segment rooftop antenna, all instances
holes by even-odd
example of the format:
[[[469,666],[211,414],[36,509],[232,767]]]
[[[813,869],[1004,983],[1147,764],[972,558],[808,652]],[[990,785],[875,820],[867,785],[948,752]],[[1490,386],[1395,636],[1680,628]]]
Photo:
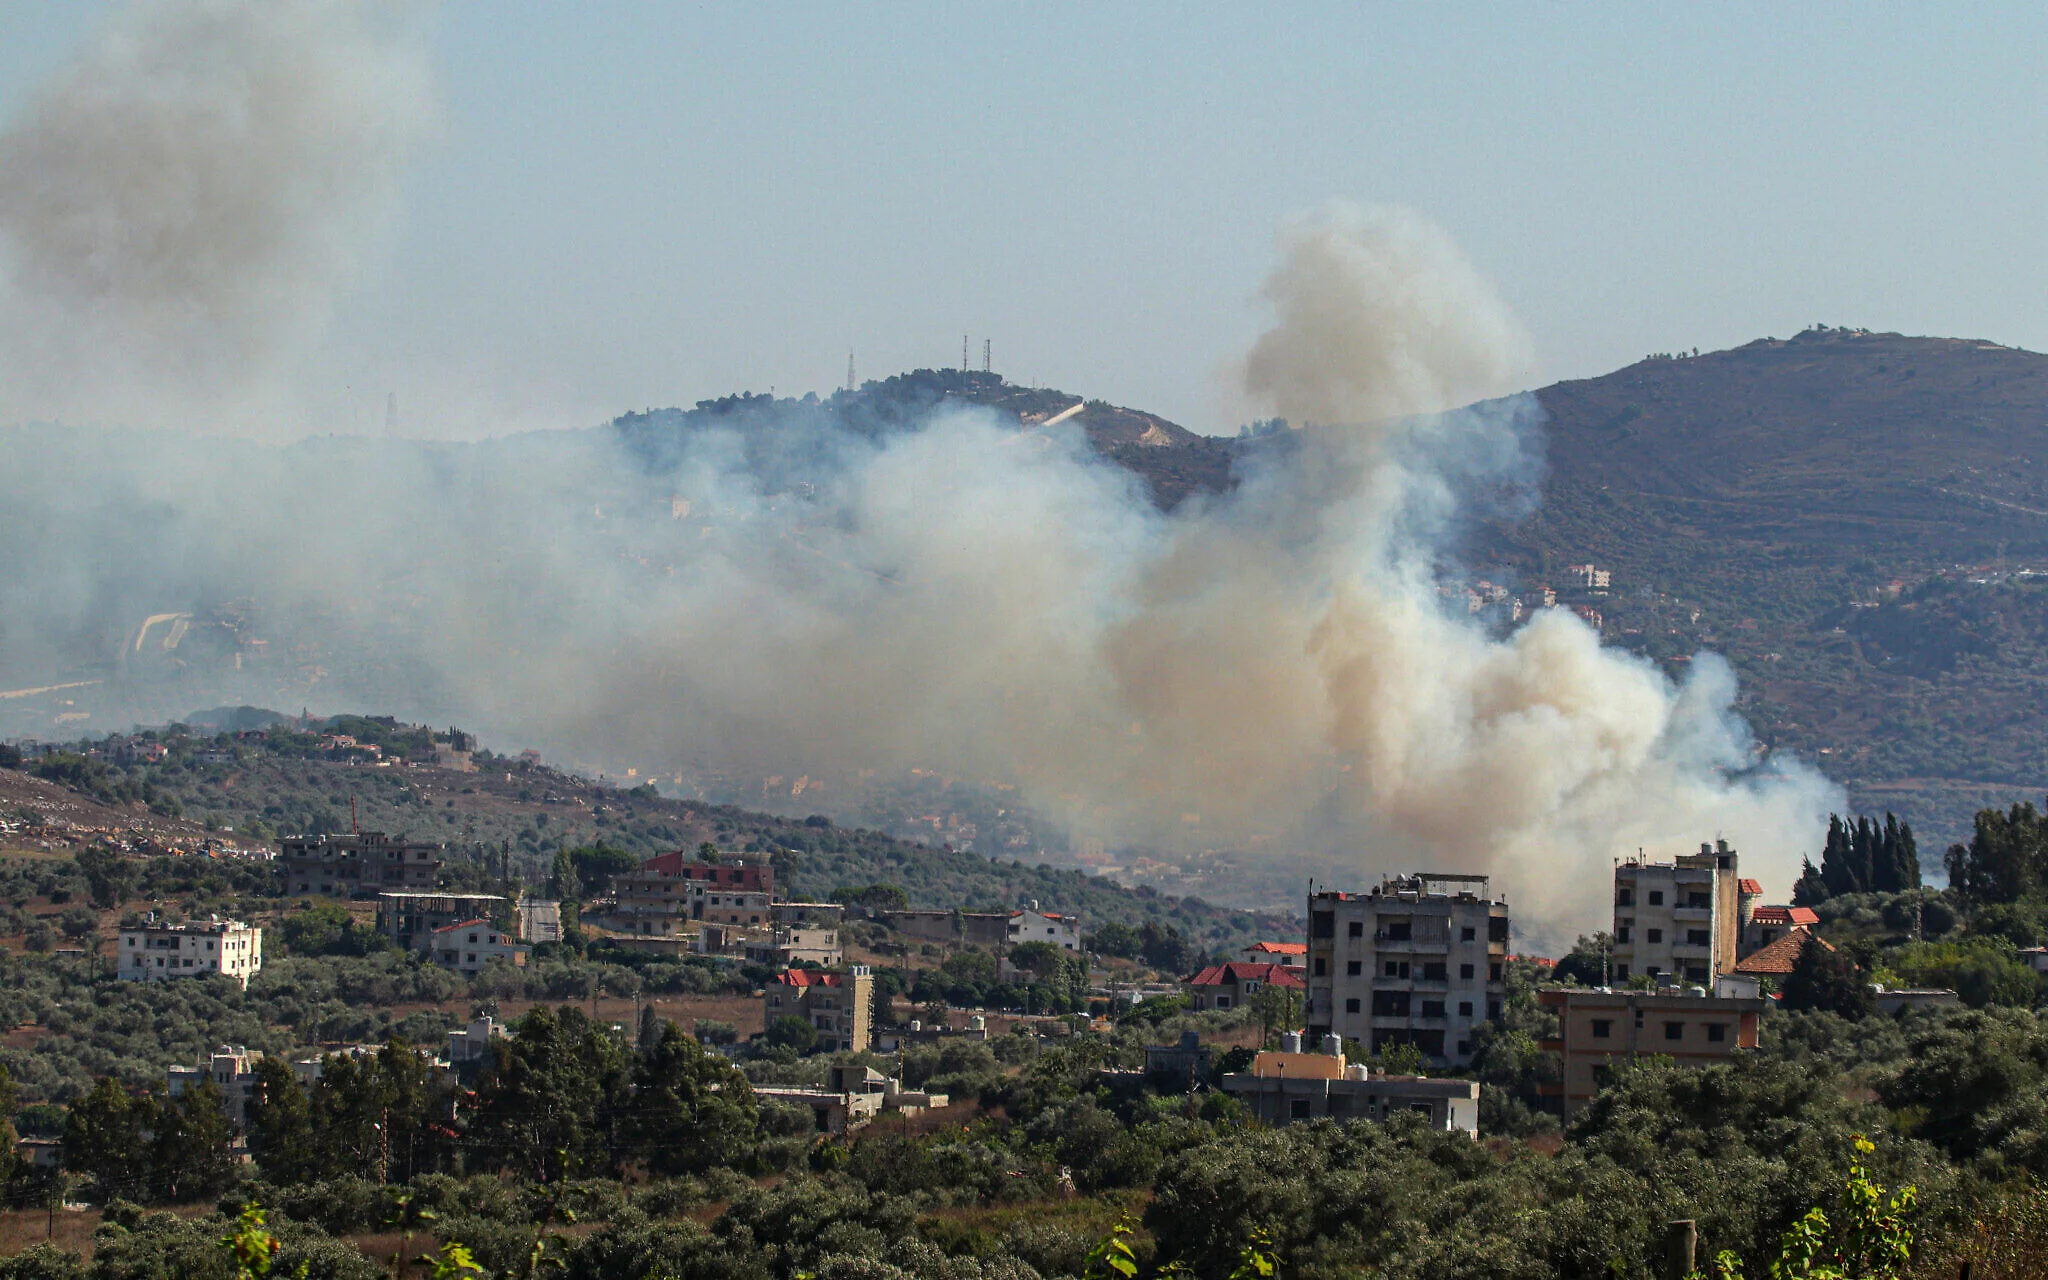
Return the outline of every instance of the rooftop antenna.
[[[850,394],[856,390],[854,355],[853,351],[849,350],[846,380],[846,389]]]
[[[968,372],[969,368],[969,342],[968,335],[963,334],[962,356],[961,369],[963,373]]]
[[[991,372],[991,344],[990,340],[985,338],[984,342],[983,357],[983,372],[986,374]]]

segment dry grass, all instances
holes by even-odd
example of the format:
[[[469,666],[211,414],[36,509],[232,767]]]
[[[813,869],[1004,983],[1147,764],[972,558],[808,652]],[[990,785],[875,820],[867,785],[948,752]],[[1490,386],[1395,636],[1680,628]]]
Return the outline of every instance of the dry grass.
[[[1917,1280],[1947,1280],[1967,1274],[1970,1280],[2048,1280],[2048,1191],[2035,1187],[2005,1193],[1990,1205],[1968,1233],[1921,1254],[1910,1273]]]

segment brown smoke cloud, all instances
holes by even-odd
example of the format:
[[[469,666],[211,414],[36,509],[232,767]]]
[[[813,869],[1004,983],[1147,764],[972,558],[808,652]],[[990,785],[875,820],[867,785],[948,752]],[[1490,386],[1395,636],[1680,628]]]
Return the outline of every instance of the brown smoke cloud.
[[[141,0],[114,18],[71,65],[37,94],[0,142],[0,385],[0,419],[67,417],[252,430],[290,403],[284,383],[395,208],[400,168],[408,152],[435,128],[438,112],[416,4],[394,0]]]

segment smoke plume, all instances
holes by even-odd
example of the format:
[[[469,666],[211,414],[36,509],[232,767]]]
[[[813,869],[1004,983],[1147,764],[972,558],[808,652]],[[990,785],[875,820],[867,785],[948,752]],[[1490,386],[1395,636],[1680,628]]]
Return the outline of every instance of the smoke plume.
[[[1242,362],[1245,392],[1300,425],[1243,452],[1232,490],[1158,511],[1133,475],[1096,455],[1075,421],[1029,431],[993,411],[942,407],[881,430],[859,420],[857,397],[710,408],[649,437],[615,430],[531,434],[466,445],[322,439],[281,446],[179,433],[26,427],[0,431],[0,472],[17,481],[0,519],[0,689],[100,679],[78,695],[102,730],[222,701],[382,712],[478,728],[490,743],[659,776],[687,768],[827,777],[921,766],[1005,785],[1081,837],[1164,848],[1253,848],[1303,858],[1356,886],[1381,872],[1426,868],[1492,873],[1540,942],[1601,922],[1609,857],[1641,847],[1664,856],[1725,835],[1753,873],[1787,886],[1802,842],[1834,797],[1812,773],[1759,758],[1733,707],[1732,673],[1708,656],[1680,686],[1558,611],[1497,634],[1439,603],[1462,520],[1540,476],[1540,408],[1520,387],[1531,362],[1519,325],[1445,233],[1411,212],[1333,207],[1286,227],[1266,293],[1275,321]],[[424,60],[405,11],[319,0],[261,4],[146,5],[113,29],[0,142],[0,231],[7,253],[6,333],[35,398],[108,414],[167,401],[216,425],[261,402],[304,347],[393,197],[395,166],[433,116]],[[141,644],[145,617],[192,613],[196,627],[173,658]]]
[[[413,4],[393,0],[140,0],[111,22],[75,61],[37,95],[0,142],[0,385],[0,419],[68,417],[242,428],[281,400],[282,382],[322,329],[331,303],[395,208],[400,164],[437,118],[431,75]]]

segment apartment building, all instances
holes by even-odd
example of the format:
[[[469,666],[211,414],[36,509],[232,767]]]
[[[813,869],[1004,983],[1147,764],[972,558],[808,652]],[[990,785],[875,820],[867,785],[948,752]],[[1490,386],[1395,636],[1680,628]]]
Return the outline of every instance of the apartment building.
[[[1009,919],[1006,940],[1010,946],[1026,942],[1044,942],[1068,951],[1078,951],[1080,939],[1078,917],[1034,910],[1013,912]]]
[[[860,1053],[870,1048],[873,978],[867,965],[856,965],[838,973],[793,969],[777,976],[764,991],[764,1027],[786,1017],[798,1017],[817,1029],[819,1048]]]
[[[287,836],[280,838],[279,869],[285,894],[320,894],[346,896],[389,890],[431,890],[439,883],[445,847],[437,843],[411,842],[379,832],[366,831],[334,834]]]
[[[505,917],[510,910],[508,899],[500,895],[475,893],[385,892],[377,895],[377,929],[397,945],[414,950],[430,950],[436,930],[479,919],[493,920]]]
[[[1466,1066],[1472,1058],[1474,1029],[1484,1021],[1500,1018],[1510,926],[1508,904],[1491,896],[1486,876],[1419,873],[1389,879],[1365,894],[1323,890],[1310,895],[1306,1020],[1311,1041],[1330,1035],[1354,1039],[1372,1053],[1396,1043],[1414,1044],[1432,1062]]]
[[[262,929],[237,921],[219,919],[173,925],[156,921],[153,916],[140,925],[120,929],[115,975],[122,980],[157,982],[216,974],[227,975],[246,989],[249,978],[262,969]]]
[[[764,862],[703,863],[686,861],[679,851],[645,860],[638,870],[613,877],[611,905],[596,918],[597,925],[610,931],[642,937],[692,937],[707,923],[748,928],[765,926],[770,918],[774,884],[773,867]]]
[[[1667,864],[1637,860],[1620,863],[1615,870],[1612,965],[1615,984],[1640,975],[1711,987],[1718,976],[1735,968],[1742,925],[1742,905],[1736,851],[1723,842],[1702,845],[1697,855],[1682,855]]]
[[[1550,1087],[1561,1099],[1567,1119],[1598,1094],[1603,1069],[1646,1053],[1669,1057],[1684,1065],[1706,1065],[1731,1058],[1737,1050],[1757,1047],[1759,1019],[1767,1001],[1753,996],[1692,994],[1682,990],[1651,991],[1557,988],[1538,992],[1539,1003],[1558,1012],[1561,1035],[1541,1043],[1544,1050],[1560,1060],[1562,1083]]]

